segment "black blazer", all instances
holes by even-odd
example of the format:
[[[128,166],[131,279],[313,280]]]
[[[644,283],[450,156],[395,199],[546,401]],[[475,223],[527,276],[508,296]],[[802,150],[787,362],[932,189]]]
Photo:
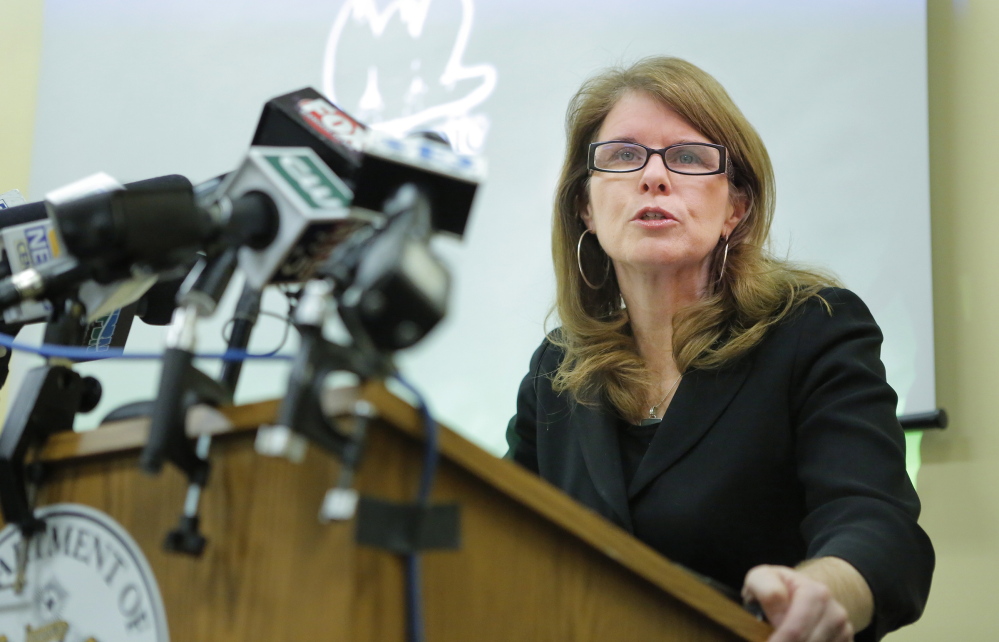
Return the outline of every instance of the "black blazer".
[[[771,331],[753,351],[722,370],[697,370],[685,374],[630,485],[625,485],[617,432],[624,421],[607,404],[587,406],[552,391],[551,378],[563,354],[546,339],[535,353],[519,391],[516,415],[507,429],[513,459],[675,561],[738,590],[748,569],[762,563],[794,566],[805,559],[834,555],[851,563],[866,578],[875,598],[875,620],[856,640],[874,639],[919,617],[927,598],[934,562],[933,546],[917,522],[920,503],[905,471],[904,436],[896,417],[897,396],[887,383],[880,353],[882,334],[864,303],[850,291],[830,288],[822,293],[834,310],[831,315],[818,300],[809,301]]]

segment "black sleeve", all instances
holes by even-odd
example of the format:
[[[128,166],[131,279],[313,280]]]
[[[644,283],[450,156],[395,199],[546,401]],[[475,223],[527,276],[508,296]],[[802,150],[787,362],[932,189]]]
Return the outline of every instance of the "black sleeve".
[[[536,443],[538,386],[542,377],[541,368],[542,360],[551,344],[546,338],[532,356],[528,372],[522,380],[518,393],[516,415],[509,420],[506,436],[509,449],[504,458],[511,459],[537,474],[539,470]]]
[[[874,619],[862,639],[880,639],[884,634],[919,618],[927,599],[935,558],[930,540],[917,523],[920,503],[905,469],[905,437],[896,417],[897,396],[887,383],[880,353],[882,334],[864,302],[847,290],[828,290],[822,293],[833,309],[831,314],[817,301],[805,304],[792,386],[792,407],[796,428],[797,473],[805,489],[806,517],[800,527],[811,559],[830,555],[846,560],[861,573],[872,590],[875,604]]]

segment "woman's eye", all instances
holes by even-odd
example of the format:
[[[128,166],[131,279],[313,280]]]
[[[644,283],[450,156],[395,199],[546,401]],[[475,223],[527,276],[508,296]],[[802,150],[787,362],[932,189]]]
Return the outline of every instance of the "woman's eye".
[[[701,173],[716,169],[718,162],[717,152],[714,148],[704,145],[689,145],[670,148],[666,154],[668,165],[679,171]]]
[[[642,165],[645,158],[644,149],[633,144],[612,142],[600,146],[595,155],[594,160],[596,167],[614,170],[622,170],[629,171]]]

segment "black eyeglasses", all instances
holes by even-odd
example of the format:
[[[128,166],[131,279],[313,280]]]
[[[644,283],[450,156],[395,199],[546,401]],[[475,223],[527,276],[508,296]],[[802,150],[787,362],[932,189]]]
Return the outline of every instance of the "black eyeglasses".
[[[724,173],[726,168],[726,151],[725,146],[707,143],[684,143],[673,145],[660,149],[653,149],[634,142],[624,141],[606,141],[590,143],[588,153],[588,166],[590,170],[615,173],[633,172],[643,169],[652,155],[661,155],[666,168],[674,173],[690,175],[710,175]]]

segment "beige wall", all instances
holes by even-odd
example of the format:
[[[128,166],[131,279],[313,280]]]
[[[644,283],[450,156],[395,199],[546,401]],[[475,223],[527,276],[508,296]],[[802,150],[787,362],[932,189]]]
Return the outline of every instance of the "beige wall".
[[[923,466],[918,480],[924,507],[922,522],[936,544],[938,560],[932,595],[923,621],[892,636],[893,640],[999,640],[999,405],[991,406],[999,375],[999,235],[999,3],[995,0],[929,0],[929,61],[932,222],[938,401],[951,414],[951,427],[945,432],[927,434],[923,441]],[[15,187],[27,190],[37,71],[41,44],[42,0],[3,0],[0,17],[6,25],[19,25],[0,41],[0,87],[4,90],[0,123],[0,192]]]
[[[17,188],[27,199],[32,198],[28,191],[39,63],[42,44],[42,22],[43,0],[0,0],[0,24],[5,25],[5,34],[0,40],[0,193]],[[9,387],[5,386],[0,391],[0,417],[5,416]]]
[[[921,622],[893,636],[894,640],[999,640],[999,403],[994,406],[999,370],[999,154],[999,3],[994,0],[929,0],[929,91],[934,294],[938,403],[949,411],[952,425],[945,432],[924,435],[919,489],[923,502],[923,523],[937,549],[937,568],[928,608]]]
[[[0,193],[16,188],[27,196],[36,94],[42,31],[42,0],[3,0],[0,4],[0,22],[5,25],[4,35],[0,40],[0,96],[2,100],[0,110]]]

